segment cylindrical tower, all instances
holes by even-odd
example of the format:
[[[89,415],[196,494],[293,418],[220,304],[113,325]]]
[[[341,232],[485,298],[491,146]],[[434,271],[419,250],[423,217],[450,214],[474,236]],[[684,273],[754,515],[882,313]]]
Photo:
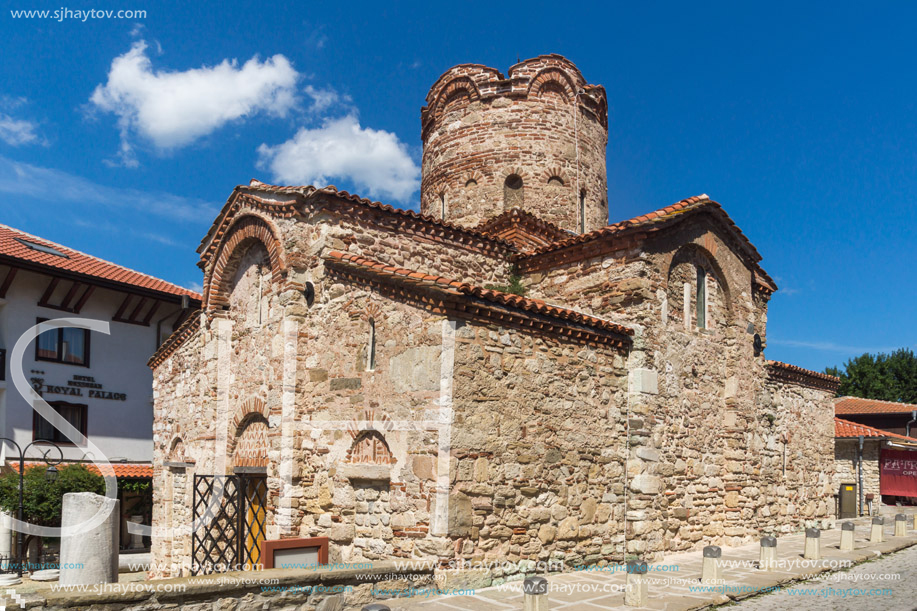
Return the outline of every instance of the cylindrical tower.
[[[475,64],[461,64],[445,72],[431,88],[422,111],[423,162],[422,166],[421,213],[468,226],[479,224],[516,206],[575,234],[596,229],[608,223],[605,153],[607,141],[607,103],[604,87],[588,84],[574,64],[560,55],[545,55],[519,63],[509,69],[508,78],[493,68]]]

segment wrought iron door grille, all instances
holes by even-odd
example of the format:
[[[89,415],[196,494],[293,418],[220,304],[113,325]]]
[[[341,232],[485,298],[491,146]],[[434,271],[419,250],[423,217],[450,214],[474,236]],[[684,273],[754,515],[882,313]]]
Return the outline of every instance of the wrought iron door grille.
[[[266,534],[267,480],[262,476],[228,475],[223,476],[205,475],[194,475],[193,514],[196,522],[192,538],[192,575],[239,570],[250,570],[260,568],[262,544]]]

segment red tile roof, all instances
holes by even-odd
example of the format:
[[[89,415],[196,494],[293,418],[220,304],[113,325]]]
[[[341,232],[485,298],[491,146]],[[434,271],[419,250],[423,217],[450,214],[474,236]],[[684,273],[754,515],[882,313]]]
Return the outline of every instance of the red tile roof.
[[[137,288],[160,293],[179,296],[186,295],[196,300],[200,300],[202,296],[195,292],[165,281],[83,253],[5,225],[0,224],[0,262],[11,265],[20,263],[33,268],[42,268],[53,274],[55,270],[84,277],[89,281],[96,279],[122,286],[126,289]],[[30,247],[21,241],[29,242],[61,252],[65,257],[41,251]]]
[[[841,397],[835,400],[835,413],[840,415],[863,414],[908,414],[917,410],[917,405],[904,403],[877,400],[854,397]]]
[[[558,241],[570,237],[571,233],[526,211],[515,207],[478,225],[474,228],[484,234],[511,242],[521,251],[528,251],[547,246]]]
[[[153,468],[151,464],[147,463],[110,463],[115,477],[120,478],[136,479],[143,478],[152,478],[153,474]],[[80,464],[85,467],[91,472],[97,474],[101,474],[100,468],[93,463],[79,463],[65,462],[57,466],[58,469],[75,464]],[[32,462],[27,462],[24,468],[42,467],[47,468],[46,463]],[[14,464],[11,460],[7,465],[13,468],[18,468],[18,463]],[[106,468],[106,475],[112,474]]]
[[[418,284],[441,288],[450,289],[460,294],[476,297],[496,304],[586,326],[603,331],[629,336],[635,334],[632,329],[616,323],[584,314],[570,309],[550,305],[541,300],[524,297],[453,280],[442,277],[388,265],[353,254],[332,251],[327,254],[326,260],[338,262],[378,274],[401,279],[411,284]]]
[[[556,241],[548,245],[525,254],[521,258],[529,258],[559,250],[605,237],[611,237],[636,229],[651,229],[687,214],[702,210],[708,210],[723,221],[737,236],[755,267],[755,280],[772,293],[776,288],[776,283],[756,264],[763,258],[737,225],[722,208],[720,204],[710,199],[705,193],[701,195],[690,197],[658,210],[627,220],[618,222],[593,231]]]
[[[892,438],[906,440],[917,444],[917,439],[867,426],[839,418],[835,417],[835,438],[855,438],[860,436],[876,438]]]
[[[249,185],[239,185],[233,190],[219,214],[198,247],[197,252],[201,254],[202,263],[210,256],[230,219],[236,197],[240,194],[251,193],[268,193],[309,198],[314,195],[330,195],[347,202],[412,220],[428,226],[429,230],[441,232],[445,229],[472,241],[481,241],[512,254],[516,252],[516,248],[511,242],[488,235],[476,229],[444,221],[409,210],[402,209],[378,202],[338,189],[332,185],[320,188],[309,185],[295,186],[286,186],[272,185],[252,178]],[[262,202],[263,205],[283,214],[291,214],[289,202]]]
[[[834,376],[802,368],[798,366],[777,361],[769,360],[766,364],[770,375],[771,375],[781,380],[830,391],[835,393],[840,383],[840,379]]]

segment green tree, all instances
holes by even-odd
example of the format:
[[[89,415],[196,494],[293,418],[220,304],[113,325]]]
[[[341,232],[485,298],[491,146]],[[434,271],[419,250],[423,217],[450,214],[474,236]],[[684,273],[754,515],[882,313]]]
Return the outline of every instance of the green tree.
[[[92,473],[84,465],[71,465],[60,467],[58,477],[52,481],[46,477],[46,465],[36,465],[26,468],[24,474],[23,519],[33,524],[47,526],[60,526],[63,495],[72,492],[93,492],[100,495],[105,493],[104,479],[99,475]],[[17,471],[11,471],[0,477],[0,508],[16,517],[18,509],[18,494],[19,476]]]
[[[917,357],[912,350],[903,348],[889,354],[881,353],[875,355],[867,353],[847,361],[842,369],[837,367],[829,367],[824,371],[841,379],[838,395],[917,404]]]

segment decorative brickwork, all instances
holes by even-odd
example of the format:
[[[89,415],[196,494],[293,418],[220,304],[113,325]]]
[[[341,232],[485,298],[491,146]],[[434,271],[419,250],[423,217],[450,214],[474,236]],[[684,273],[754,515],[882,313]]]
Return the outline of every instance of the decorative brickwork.
[[[266,249],[269,255],[273,280],[279,283],[286,269],[283,248],[277,236],[277,230],[272,223],[259,216],[248,214],[238,218],[229,229],[222,243],[212,269],[208,275],[204,296],[204,306],[206,311],[228,306],[228,283],[247,247],[256,242],[260,242]]]
[[[605,160],[607,136],[607,108],[604,88],[589,85],[572,62],[558,55],[546,55],[525,61],[510,68],[507,78],[492,68],[468,64],[451,68],[434,84],[427,97],[427,107],[422,110],[423,170],[421,193],[421,213],[440,219],[443,197],[446,204],[446,219],[471,227],[517,206],[569,231],[579,233],[607,225],[608,219]]]

